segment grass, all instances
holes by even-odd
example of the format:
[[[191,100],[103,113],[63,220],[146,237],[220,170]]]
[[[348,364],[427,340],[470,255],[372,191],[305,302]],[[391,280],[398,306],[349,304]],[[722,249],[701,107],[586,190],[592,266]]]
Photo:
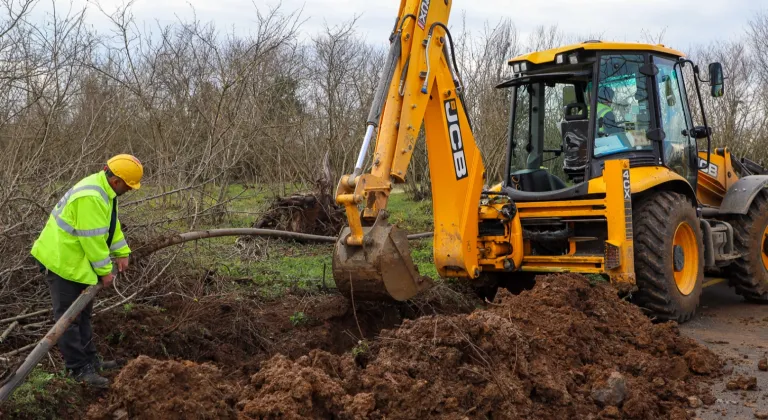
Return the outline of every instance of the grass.
[[[26,381],[17,388],[8,403],[8,412],[11,418],[18,416],[25,418],[46,418],[53,419],[60,418],[58,407],[72,405],[78,401],[79,397],[76,392],[77,386],[76,382],[62,374],[48,372],[38,367],[31,372]]]
[[[363,340],[358,341],[358,344],[354,347],[353,347],[351,351],[352,355],[356,358],[365,354],[369,351],[369,345],[367,341],[363,339]]]
[[[417,233],[431,231],[433,225],[432,202],[427,200],[416,202],[409,200],[405,193],[391,194],[388,204],[387,209],[390,215],[389,220],[390,223],[404,229],[410,233]]]
[[[263,294],[271,296],[280,294],[289,288],[317,289],[323,286],[334,287],[332,276],[332,258],[334,250],[333,244],[302,244],[274,239],[258,238],[243,240],[236,237],[219,237],[188,244],[189,253],[184,253],[181,261],[184,267],[196,272],[201,268],[214,271],[221,277],[231,279],[236,288],[255,284]],[[272,196],[264,189],[232,184],[227,190],[226,197],[232,200],[226,204],[228,215],[222,219],[200,218],[194,230],[227,227],[251,227],[272,201]],[[389,221],[410,233],[432,231],[432,210],[430,201],[415,202],[408,199],[407,194],[397,193],[391,195],[388,207],[390,217]],[[179,200],[151,206],[138,206],[131,215],[132,219],[151,220],[160,220],[173,217],[171,213],[187,211]],[[421,274],[436,278],[437,273],[433,265],[432,239],[411,241],[413,259]],[[188,221],[178,221],[163,226],[176,231],[189,231]],[[218,191],[210,190],[199,199],[212,206],[214,196]],[[135,200],[159,194],[158,189],[130,199]],[[123,307],[127,313],[132,307]]]
[[[307,323],[309,319],[305,314],[305,313],[301,311],[297,311],[292,315],[288,318],[293,326],[298,326],[303,325]]]

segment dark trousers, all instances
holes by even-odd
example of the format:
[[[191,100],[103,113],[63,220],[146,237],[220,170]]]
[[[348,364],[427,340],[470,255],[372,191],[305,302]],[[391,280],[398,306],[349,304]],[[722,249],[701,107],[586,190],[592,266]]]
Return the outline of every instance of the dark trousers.
[[[93,306],[92,300],[67,328],[58,341],[57,345],[64,358],[67,369],[76,371],[96,361],[97,355],[97,350],[93,342],[93,338],[91,322],[91,317]],[[73,282],[62,278],[51,271],[47,271],[46,276],[51,294],[55,321],[58,321],[69,307],[88,286],[84,284]]]

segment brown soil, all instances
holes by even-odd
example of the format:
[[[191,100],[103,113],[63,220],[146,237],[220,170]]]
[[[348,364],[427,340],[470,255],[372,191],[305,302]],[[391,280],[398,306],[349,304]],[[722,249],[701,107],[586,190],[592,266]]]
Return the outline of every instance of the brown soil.
[[[396,327],[405,319],[419,317],[426,313],[446,314],[472,311],[475,300],[442,287],[420,302],[404,303],[356,302],[356,317],[349,301],[338,295],[321,295],[307,296],[287,295],[275,301],[254,300],[238,300],[228,297],[205,299],[196,302],[177,300],[165,302],[163,307],[137,305],[124,309],[117,309],[94,318],[94,328],[100,339],[100,351],[106,358],[129,359],[142,355],[160,359],[180,359],[198,362],[211,362],[228,372],[239,370],[246,374],[257,371],[261,362],[278,353],[297,358],[317,348],[337,355],[351,350],[360,339],[373,339],[381,330]]]
[[[287,324],[286,311],[272,317],[265,311],[260,318],[251,318],[254,337],[229,343],[235,350],[227,357],[243,357],[238,361],[249,368],[229,373],[221,361],[207,355],[213,348],[193,354],[198,362],[208,358],[220,367],[140,358],[131,362],[118,376],[106,402],[88,412],[91,418],[252,418],[427,418],[591,418],[605,417],[646,418],[687,418],[689,397],[696,396],[707,402],[711,397],[703,382],[709,376],[720,374],[720,361],[710,351],[681,336],[674,324],[652,324],[638,308],[618,298],[615,290],[606,284],[592,285],[582,276],[558,275],[540,278],[536,287],[517,296],[501,291],[495,304],[469,314],[425,315],[410,321],[400,313],[387,320],[388,309],[359,322],[368,340],[354,347],[354,337],[340,344],[346,335],[335,330],[347,328],[351,333],[357,329],[354,317],[343,301],[325,297],[327,305],[309,305],[304,313],[318,318],[313,324],[297,327]],[[181,337],[208,340],[220,346],[231,337],[232,323],[245,317],[228,317],[226,311],[193,320],[194,329],[177,327],[169,332],[184,331]],[[210,338],[193,332],[209,322],[220,326],[210,331]],[[285,301],[292,314],[300,302]],[[248,348],[245,342],[262,343],[259,350]],[[187,320],[174,319],[172,325],[188,325]],[[259,370],[248,362],[262,359]],[[358,309],[360,315],[378,307]],[[281,333],[283,327],[294,334]],[[280,353],[265,360],[267,354]]]
[[[172,418],[186,419],[199,418],[221,419],[234,418],[237,389],[228,383],[218,368],[209,364],[196,364],[192,362],[160,361],[141,355],[123,368],[111,387],[111,393],[119,395],[119,402],[110,406],[99,404],[92,405],[88,412],[88,417],[131,418],[155,419],[160,420]]]

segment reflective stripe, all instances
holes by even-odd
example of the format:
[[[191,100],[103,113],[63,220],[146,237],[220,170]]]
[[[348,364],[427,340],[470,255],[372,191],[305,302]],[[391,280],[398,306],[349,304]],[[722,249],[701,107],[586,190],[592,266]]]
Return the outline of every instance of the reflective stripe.
[[[94,185],[86,185],[70,189],[61,199],[54,208],[53,213],[56,214],[61,214],[70,197],[74,194],[81,191],[89,190],[98,192],[102,197],[106,204],[109,205],[110,201],[107,193],[101,187]]]
[[[609,113],[613,111],[614,110],[610,107],[602,103],[598,103],[597,118],[602,118]],[[587,106],[587,112],[589,112],[590,108],[591,107]]]
[[[104,235],[108,233],[109,229],[110,228],[107,227],[103,228],[94,229],[86,230],[76,230],[74,234],[74,236],[88,237],[99,236]]]
[[[109,227],[93,229],[84,230],[80,230],[76,229],[69,224],[65,221],[57,214],[52,214],[58,226],[63,230],[73,236],[88,237],[103,235],[108,233]]]
[[[51,214],[55,219],[57,224],[61,229],[74,236],[87,237],[97,236],[107,234],[110,227],[84,230],[78,230],[76,229],[60,217],[69,199],[72,195],[81,191],[89,190],[99,192],[107,205],[109,205],[109,198],[106,192],[101,187],[94,185],[85,185],[79,187],[73,188],[68,191],[57,204],[51,213]]]
[[[110,201],[107,193],[101,187],[94,185],[87,185],[83,186],[77,187],[71,190],[72,194],[74,194],[81,191],[88,190],[99,192],[106,204],[109,204]]]
[[[612,109],[606,105],[602,104],[598,104],[598,118],[602,118],[606,116],[608,113],[612,112]]]
[[[67,222],[60,218],[58,214],[53,214],[54,219],[55,219],[57,224],[61,229],[70,234],[73,235],[76,229],[71,226]]]
[[[598,103],[597,112],[597,118],[598,120],[605,117],[608,113],[610,113],[613,111],[611,107],[602,103]],[[598,132],[602,134],[606,131],[604,126],[599,126],[598,128]]]
[[[101,268],[106,266],[111,263],[111,259],[109,257],[97,262],[91,262],[91,266],[95,269]]]
[[[111,250],[109,251],[115,251],[123,247],[127,246],[127,243],[125,239],[122,240],[117,242],[111,245],[109,249]]]

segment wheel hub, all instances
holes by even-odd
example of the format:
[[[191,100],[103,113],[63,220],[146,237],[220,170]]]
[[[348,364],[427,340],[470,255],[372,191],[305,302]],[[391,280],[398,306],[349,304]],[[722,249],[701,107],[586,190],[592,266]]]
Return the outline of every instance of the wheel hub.
[[[673,240],[672,253],[672,262],[674,279],[679,291],[686,296],[693,292],[697,282],[698,277],[699,255],[699,243],[692,227],[686,222],[681,222],[676,229]]]
[[[675,244],[673,252],[673,264],[675,272],[681,272],[685,265],[685,254],[682,246]]]
[[[766,270],[768,270],[768,226],[767,226],[764,232],[763,238],[762,249],[762,259],[763,265]]]

